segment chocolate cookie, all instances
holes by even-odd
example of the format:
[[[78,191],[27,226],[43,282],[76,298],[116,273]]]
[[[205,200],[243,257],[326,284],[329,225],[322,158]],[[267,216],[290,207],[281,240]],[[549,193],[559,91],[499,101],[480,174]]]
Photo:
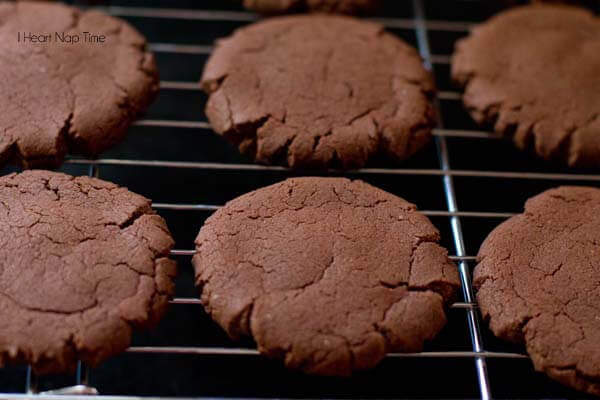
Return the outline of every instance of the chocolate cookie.
[[[469,37],[458,42],[452,61],[452,74],[457,83],[465,87],[464,103],[478,123],[493,123],[495,131],[501,135],[511,137],[520,149],[533,149],[543,159],[560,159],[572,166],[600,166],[600,71],[600,20],[588,11],[575,7],[538,5],[515,8],[500,14],[474,29]]]
[[[379,0],[244,0],[244,6],[249,9],[261,12],[268,13],[301,12],[320,12],[333,13],[356,14],[367,11],[372,11],[378,6]]]
[[[396,159],[406,159],[428,142],[434,122],[434,113],[430,98],[433,88],[432,80],[414,49],[393,35],[384,32],[381,25],[345,17],[312,15],[273,18],[238,30],[232,37],[219,41],[204,70],[202,85],[210,95],[205,111],[214,129],[238,145],[241,151],[252,154],[258,162],[284,164],[294,167],[360,167],[377,154],[384,154]]]
[[[45,171],[31,171],[0,177],[0,366],[12,363],[30,363],[38,373],[61,372],[73,368],[78,358],[92,365],[128,348],[133,328],[150,327],[157,322],[164,312],[172,292],[176,266],[168,257],[173,242],[164,220],[152,211],[149,200],[110,183],[87,177],[76,177]]]
[[[197,282],[202,291],[202,301],[207,312],[233,338],[252,335],[263,355],[284,360],[286,366],[312,374],[331,375],[347,375],[356,370],[374,367],[389,351],[413,352],[422,350],[424,341],[433,339],[446,323],[445,309],[459,286],[456,266],[448,259],[447,251],[438,245],[439,233],[424,215],[417,212],[413,204],[362,182],[339,178],[294,178],[244,195],[228,203],[209,218],[196,239],[197,252],[193,259]]]
[[[0,111],[0,163],[11,162],[27,167],[53,167],[61,163],[67,150],[93,156],[120,141],[125,134],[126,129],[136,116],[145,109],[158,88],[158,78],[153,55],[147,51],[145,39],[126,22],[95,11],[84,11],[58,4],[35,2],[0,2]]]
[[[511,341],[524,342],[536,368],[559,382],[600,396],[600,264],[600,189],[584,187],[560,187],[545,192],[528,200],[525,206],[525,212],[506,221],[493,231],[484,242],[478,255],[479,261],[474,273],[474,283],[478,290],[477,298],[483,316],[490,321],[491,330],[499,337]]]

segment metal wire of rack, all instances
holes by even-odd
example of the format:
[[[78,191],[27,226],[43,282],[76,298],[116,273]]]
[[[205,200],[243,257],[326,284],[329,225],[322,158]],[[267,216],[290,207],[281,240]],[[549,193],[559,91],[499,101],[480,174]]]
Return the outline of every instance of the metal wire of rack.
[[[455,102],[461,98],[459,93],[451,89],[438,91],[436,104],[440,122],[434,133],[437,167],[411,168],[370,167],[352,171],[352,176],[362,178],[377,176],[398,177],[427,177],[441,179],[445,208],[424,210],[425,215],[447,219],[454,252],[451,258],[457,261],[463,290],[463,300],[452,305],[451,310],[464,310],[469,338],[469,349],[438,351],[434,349],[418,353],[395,353],[388,355],[388,359],[473,359],[479,396],[483,399],[491,399],[493,386],[488,371],[488,361],[496,359],[516,360],[529,358],[511,347],[508,351],[489,349],[484,341],[485,329],[481,325],[469,271],[475,260],[473,247],[468,247],[463,223],[465,219],[491,219],[495,224],[515,214],[517,210],[505,210],[474,209],[466,211],[459,207],[459,193],[464,184],[458,185],[456,179],[512,180],[519,181],[590,183],[598,185],[600,174],[562,170],[558,172],[517,170],[502,170],[452,167],[450,139],[498,142],[497,138],[486,131],[471,126],[447,128],[444,122],[444,101]],[[292,172],[283,167],[258,165],[248,162],[196,161],[149,159],[129,156],[126,152],[118,157],[102,158],[93,160],[70,157],[65,161],[65,169],[79,171],[83,167],[88,175],[108,179],[115,179],[112,172],[105,177],[105,169],[125,169],[129,168],[164,169],[170,174],[177,174],[182,171],[226,172],[237,174],[250,173],[270,173],[287,174]],[[376,18],[389,29],[411,30],[415,37],[417,46],[427,68],[435,72],[438,67],[446,68],[450,61],[449,54],[432,52],[432,31],[464,34],[473,26],[471,22],[427,19],[425,0],[412,0],[413,18]],[[143,19],[207,22],[228,22],[249,23],[259,18],[254,14],[241,11],[222,11],[166,8],[108,6],[100,8],[115,16]],[[84,399],[133,399],[127,393],[111,396],[98,395],[88,382],[94,371],[79,363],[75,379],[76,386],[42,392],[38,391],[36,378],[28,367],[24,394],[3,394],[0,385],[0,398],[13,399],[29,398],[72,399],[85,395]],[[134,345],[127,350],[128,354],[155,354],[203,356],[254,357],[259,353],[252,348],[223,346],[208,346]],[[163,130],[167,135],[172,128],[193,132],[211,129],[207,121],[185,119],[145,118],[136,122],[134,128]],[[207,55],[211,52],[211,45],[151,41],[150,47],[156,54]],[[218,209],[221,203],[153,202],[153,207],[159,212],[199,212],[210,213]],[[162,80],[160,89],[176,92],[198,92],[200,88],[196,80]],[[191,296],[179,296],[170,301],[173,307],[187,306],[200,307],[199,298]],[[179,246],[171,255],[188,259],[194,254],[194,250]]]

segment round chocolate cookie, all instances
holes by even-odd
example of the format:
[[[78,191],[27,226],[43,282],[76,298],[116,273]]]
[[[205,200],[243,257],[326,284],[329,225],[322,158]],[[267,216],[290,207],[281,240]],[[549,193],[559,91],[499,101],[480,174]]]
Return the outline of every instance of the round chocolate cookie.
[[[465,87],[464,103],[478,123],[493,123],[495,131],[501,135],[511,137],[520,149],[532,149],[543,159],[560,159],[572,166],[600,166],[600,67],[600,20],[588,11],[574,7],[538,5],[514,8],[500,14],[474,29],[469,37],[458,42],[452,61],[452,75],[456,82]]]
[[[128,347],[133,328],[152,327],[163,314],[173,291],[173,281],[176,271],[175,262],[167,258],[173,242],[164,220],[153,212],[149,200],[110,183],[87,177],[76,177],[45,171],[30,171],[0,177],[0,365],[29,362],[37,373],[61,372],[73,369],[78,359],[94,365]]]
[[[482,314],[490,323],[491,330],[499,337],[511,341],[524,342],[536,369],[565,384],[600,396],[600,284],[600,189],[584,187],[560,187],[545,192],[528,200],[525,206],[525,212],[508,220],[495,229],[484,242],[478,255],[479,261],[474,273],[474,283],[478,290],[477,296]]]
[[[384,154],[395,159],[406,159],[428,142],[434,122],[434,113],[430,97],[433,89],[432,79],[422,65],[420,57],[414,49],[393,35],[384,32],[382,25],[339,16],[310,15],[272,18],[238,30],[232,37],[219,41],[204,70],[202,85],[210,95],[205,111],[214,129],[238,145],[241,151],[252,154],[258,162],[284,164],[294,167],[361,167],[375,154]]]
[[[433,339],[446,323],[445,308],[454,296],[459,284],[456,266],[448,258],[447,251],[438,245],[439,233],[424,215],[418,212],[413,204],[362,182],[339,178],[294,178],[244,195],[228,203],[209,218],[196,239],[196,254],[193,259],[202,301],[207,312],[231,337],[252,336],[262,354],[285,361],[287,367],[322,375],[349,375],[352,371],[374,367],[389,351],[415,352],[421,350],[425,341]]]
[[[268,13],[303,12],[319,12],[334,13],[355,14],[372,11],[377,7],[379,0],[244,0],[244,6],[249,9],[261,12]]]
[[[0,163],[11,162],[27,167],[51,167],[59,165],[67,151],[93,156],[122,140],[127,128],[136,116],[146,108],[158,88],[158,78],[153,55],[147,51],[145,39],[125,22],[96,11],[83,11],[60,4],[36,2],[0,2],[0,111]]]

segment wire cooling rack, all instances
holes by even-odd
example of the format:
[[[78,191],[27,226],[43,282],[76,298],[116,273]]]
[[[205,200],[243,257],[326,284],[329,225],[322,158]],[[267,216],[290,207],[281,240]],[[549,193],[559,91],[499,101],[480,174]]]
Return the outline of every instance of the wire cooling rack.
[[[241,10],[237,3],[223,0],[123,0],[94,4],[112,14],[126,19],[146,35],[157,58],[162,81],[160,95],[147,114],[132,127],[125,142],[94,160],[69,157],[61,170],[74,174],[87,174],[113,181],[154,200],[153,207],[166,218],[178,246],[172,253],[181,266],[175,297],[163,322],[155,331],[137,334],[127,352],[93,370],[79,363],[76,376],[35,377],[29,368],[8,368],[0,371],[0,398],[111,398],[115,399],[141,396],[186,397],[277,397],[444,398],[541,397],[582,397],[535,372],[521,347],[508,345],[493,338],[480,319],[471,282],[471,272],[479,244],[498,223],[520,211],[525,199],[543,190],[562,184],[600,185],[600,175],[592,171],[574,171],[514,150],[511,145],[476,127],[461,107],[459,94],[449,81],[449,61],[455,40],[466,34],[474,22],[485,19],[502,8],[504,3],[481,0],[438,0],[388,1],[382,14],[375,19],[420,50],[425,66],[434,72],[439,90],[436,104],[440,120],[432,145],[411,160],[400,165],[376,165],[346,173],[332,171],[327,174],[362,179],[417,204],[435,223],[459,268],[463,298],[449,309],[448,326],[422,353],[390,354],[375,370],[360,373],[349,379],[309,377],[283,369],[278,363],[260,357],[251,343],[231,343],[203,312],[193,285],[192,259],[194,238],[207,216],[231,198],[299,173],[280,167],[256,165],[212,132],[202,112],[206,99],[197,83],[214,39],[230,34],[234,29],[258,19],[257,15]]]

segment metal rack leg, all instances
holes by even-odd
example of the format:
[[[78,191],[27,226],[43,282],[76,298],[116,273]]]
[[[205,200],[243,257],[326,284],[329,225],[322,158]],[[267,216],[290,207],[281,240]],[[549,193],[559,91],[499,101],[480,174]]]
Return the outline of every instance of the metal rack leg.
[[[38,387],[37,376],[33,371],[32,367],[28,365],[26,375],[26,383],[25,392],[28,394],[34,394],[38,393]]]
[[[88,170],[88,176],[96,178],[99,178],[99,166],[96,164],[90,164]]]
[[[80,361],[79,360],[77,364],[76,377],[76,384],[79,385],[83,385],[87,386],[89,382],[89,367]]]

